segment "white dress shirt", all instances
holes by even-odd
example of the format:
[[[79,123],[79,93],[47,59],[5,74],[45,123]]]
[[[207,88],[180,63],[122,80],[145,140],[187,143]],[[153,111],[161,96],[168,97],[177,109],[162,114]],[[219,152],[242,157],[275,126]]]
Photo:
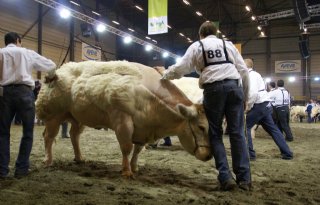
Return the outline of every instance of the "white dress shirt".
[[[290,95],[288,91],[283,87],[278,87],[278,89],[273,90],[269,92],[270,97],[273,102],[273,106],[278,107],[285,106],[289,106],[290,104]]]
[[[271,100],[269,95],[265,88],[265,84],[260,74],[255,71],[251,68],[249,68],[250,87],[249,92],[248,106],[247,109],[250,110],[253,106],[255,104],[259,104],[265,102],[270,102]]]
[[[247,82],[243,82],[244,89],[245,95],[247,98],[249,84],[248,75],[248,70],[244,61],[242,57],[235,46],[230,41],[225,41],[226,48],[229,60],[233,63],[224,63],[222,64],[205,66],[203,53],[201,45],[198,40],[192,44],[187,50],[183,57],[182,57],[181,61],[169,67],[164,73],[163,78],[170,80],[180,78],[184,75],[196,71],[200,75],[199,80],[199,85],[201,89],[203,84],[210,83],[227,79],[241,79]],[[218,56],[214,55],[214,59],[219,58],[223,61],[225,60],[224,48],[222,40],[213,35],[210,35],[200,41],[203,43],[203,44],[206,51],[215,51],[219,50],[220,52]]]
[[[3,76],[0,82],[1,87],[2,86],[14,84],[22,84],[30,86],[33,89],[35,85],[34,80],[32,76],[32,69],[39,71],[50,71],[56,69],[56,64],[52,61],[40,55],[34,51],[25,48],[19,47],[14,44],[9,44],[4,48],[0,50],[0,51],[3,56]]]

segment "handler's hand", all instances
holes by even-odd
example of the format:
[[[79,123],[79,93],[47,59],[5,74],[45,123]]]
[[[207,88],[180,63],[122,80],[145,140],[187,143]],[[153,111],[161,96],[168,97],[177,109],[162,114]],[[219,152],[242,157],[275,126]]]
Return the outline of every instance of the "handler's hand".
[[[159,73],[162,75],[164,74],[165,68],[166,67],[160,66],[155,66],[154,69]]]
[[[58,77],[55,73],[54,75],[49,77],[50,76],[45,76],[45,79],[44,83],[47,84],[51,83],[52,82],[57,80],[58,78]]]

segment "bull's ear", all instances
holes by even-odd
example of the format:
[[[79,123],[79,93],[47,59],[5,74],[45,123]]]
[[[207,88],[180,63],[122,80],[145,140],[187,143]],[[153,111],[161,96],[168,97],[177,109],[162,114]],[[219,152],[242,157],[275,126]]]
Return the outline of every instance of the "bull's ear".
[[[194,118],[196,117],[198,112],[197,111],[196,107],[194,106],[186,106],[182,104],[178,104],[177,107],[179,113],[183,116],[188,119]]]

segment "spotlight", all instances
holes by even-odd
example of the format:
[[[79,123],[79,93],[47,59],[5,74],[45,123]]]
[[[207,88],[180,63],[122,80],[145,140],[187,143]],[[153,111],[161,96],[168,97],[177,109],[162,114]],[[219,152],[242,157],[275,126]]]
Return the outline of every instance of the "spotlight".
[[[182,58],[181,57],[177,57],[176,59],[176,63],[177,63],[181,62]]]
[[[104,25],[105,24],[99,23],[96,28],[96,29],[98,32],[102,32],[106,30],[106,26]]]
[[[145,50],[148,51],[150,51],[154,48],[149,44],[145,46]]]
[[[70,17],[71,13],[68,9],[64,8],[62,8],[59,13],[60,17],[64,19],[66,19]]]
[[[319,77],[315,77],[314,79],[315,81],[319,81],[320,79]]]
[[[128,36],[126,36],[123,41],[124,41],[125,44],[128,44],[132,42],[132,37]]]
[[[292,76],[291,77],[290,76],[288,80],[289,82],[293,82],[297,79],[296,78]]]
[[[169,53],[168,52],[164,52],[162,55],[163,58],[167,58],[169,55]]]

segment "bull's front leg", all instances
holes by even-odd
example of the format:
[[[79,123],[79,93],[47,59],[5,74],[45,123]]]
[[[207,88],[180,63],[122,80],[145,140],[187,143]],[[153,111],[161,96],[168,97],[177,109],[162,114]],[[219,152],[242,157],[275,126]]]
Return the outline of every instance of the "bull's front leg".
[[[145,146],[141,145],[135,144],[134,146],[134,150],[132,156],[130,164],[131,165],[131,169],[133,172],[137,172],[138,170],[138,166],[137,162],[138,160],[138,156],[141,151],[144,147]]]
[[[44,140],[45,146],[45,157],[43,161],[46,167],[53,165],[52,164],[52,146],[55,136],[58,134],[59,128],[60,123],[59,123],[55,121],[49,121],[45,123],[45,129],[43,133]]]
[[[122,175],[127,178],[133,178],[133,173],[132,173],[129,161],[129,157],[132,150],[133,149],[132,136],[134,128],[133,127],[133,123],[130,116],[122,116],[121,121],[116,127],[115,132],[117,139],[119,143],[122,154]]]
[[[84,160],[81,153],[80,149],[79,140],[80,135],[84,128],[84,126],[82,126],[77,122],[74,120],[72,120],[71,123],[70,136],[75,156],[74,161],[78,163],[83,163],[84,161]]]

